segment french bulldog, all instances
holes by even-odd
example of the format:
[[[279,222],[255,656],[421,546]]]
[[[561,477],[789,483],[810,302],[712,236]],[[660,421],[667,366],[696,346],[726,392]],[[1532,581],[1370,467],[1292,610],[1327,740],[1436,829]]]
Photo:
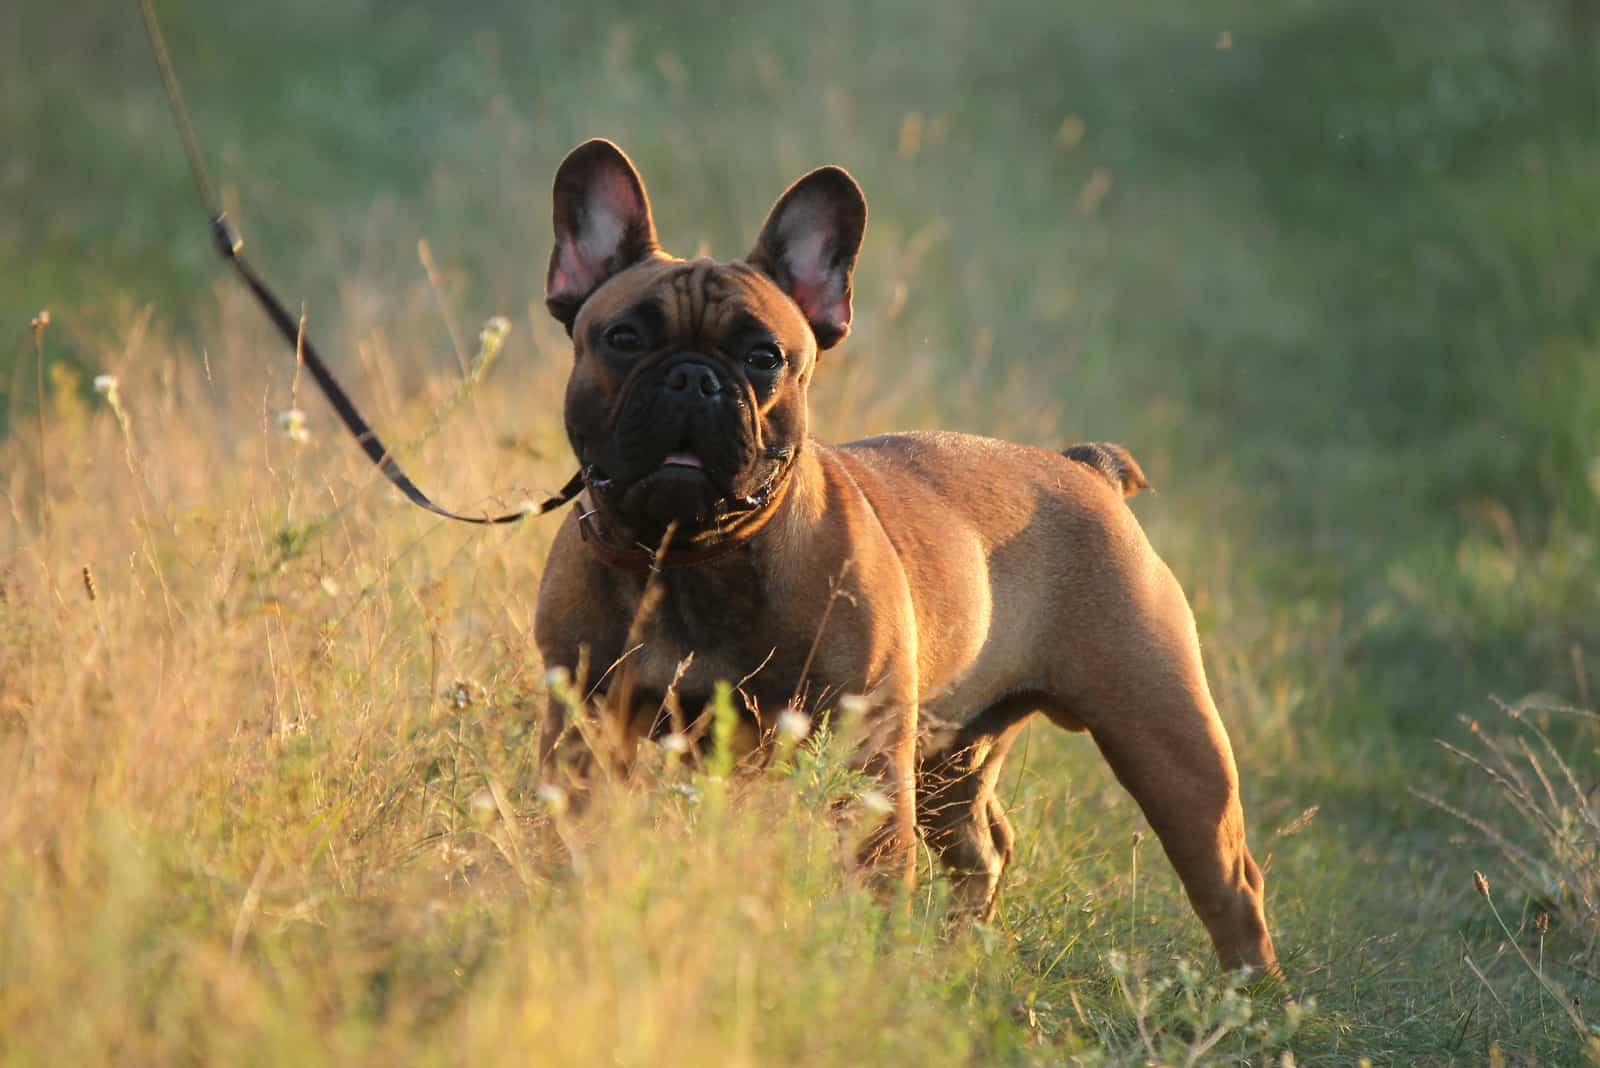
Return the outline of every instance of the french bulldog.
[[[538,597],[535,637],[545,663],[588,679],[593,730],[627,741],[684,730],[678,709],[702,709],[719,680],[736,683],[738,708],[760,744],[781,711],[851,705],[861,719],[860,767],[879,778],[890,812],[862,852],[875,871],[913,883],[918,828],[952,879],[959,908],[986,919],[1013,851],[1014,834],[995,788],[1005,756],[1025,724],[1039,713],[1062,729],[1088,733],[1155,830],[1224,966],[1278,972],[1263,906],[1263,877],[1247,846],[1236,762],[1205,677],[1193,616],[1180,585],[1153,549],[1124,498],[1146,484],[1136,462],[1117,445],[1083,445],[1061,452],[952,432],[899,433],[831,446],[809,436],[807,395],[821,353],[846,338],[852,315],[852,273],[868,219],[863,193],[846,170],[826,166],[801,177],[777,200],[747,257],[729,262],[678,259],[660,249],[643,180],[623,151],[602,139],[572,150],[555,175],[546,307],[571,335],[574,359],[565,395],[565,428],[584,475],[584,498],[556,534]],[[569,712],[553,700],[542,731],[541,762],[552,781],[571,772]]]

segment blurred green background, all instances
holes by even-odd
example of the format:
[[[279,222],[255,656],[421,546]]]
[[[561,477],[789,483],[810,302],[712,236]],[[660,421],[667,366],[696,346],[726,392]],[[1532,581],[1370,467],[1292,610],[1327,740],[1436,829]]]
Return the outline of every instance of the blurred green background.
[[[1600,362],[1595,353],[1600,258],[1594,6],[1583,2],[1364,2],[934,5],[912,3],[780,5],[285,3],[269,7],[170,0],[159,5],[204,149],[257,259],[292,303],[303,299],[330,349],[416,284],[418,238],[429,237],[466,315],[517,314],[538,303],[548,245],[548,177],[566,149],[590,134],[618,139],[646,173],[667,247],[731,257],[745,250],[770,201],[795,174],[826,160],[852,168],[867,190],[873,216],[858,289],[858,333],[839,359],[915,370],[927,422],[1028,437],[1035,431],[989,384],[1021,378],[1076,438],[1109,437],[1133,446],[1189,529],[1202,532],[1285,613],[1328,619],[1341,663],[1310,715],[1371,718],[1425,737],[1493,691],[1514,698],[1537,688],[1579,702],[1600,665],[1600,594],[1593,532],[1600,513]],[[94,370],[133,309],[144,307],[201,348],[226,276],[214,259],[132,3],[82,6],[23,0],[0,9],[0,311],[7,424],[33,405],[27,318],[52,308],[51,356]]]

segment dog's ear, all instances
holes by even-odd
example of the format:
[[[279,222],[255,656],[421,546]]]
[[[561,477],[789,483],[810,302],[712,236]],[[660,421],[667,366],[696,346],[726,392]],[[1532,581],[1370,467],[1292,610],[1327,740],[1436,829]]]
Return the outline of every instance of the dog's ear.
[[[618,146],[605,139],[592,139],[572,150],[561,164],[554,179],[553,202],[554,245],[547,275],[546,305],[551,314],[570,331],[581,306],[598,287],[615,274],[653,254],[659,248],[645,186],[631,162]]]
[[[811,172],[792,185],[775,204],[747,261],[768,275],[794,300],[810,323],[820,350],[832,347],[848,334],[851,318],[851,277],[866,225],[866,202],[858,185],[845,170],[829,166]]]

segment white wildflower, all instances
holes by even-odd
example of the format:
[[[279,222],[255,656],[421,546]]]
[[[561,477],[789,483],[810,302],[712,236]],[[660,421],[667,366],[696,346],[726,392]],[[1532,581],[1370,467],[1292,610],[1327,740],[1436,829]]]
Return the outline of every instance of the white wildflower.
[[[555,815],[560,815],[566,811],[568,806],[568,799],[566,791],[558,785],[547,783],[537,788],[536,797]]]
[[[887,794],[878,790],[866,790],[861,793],[860,798],[861,803],[866,810],[873,813],[886,815],[894,811],[894,804]]]
[[[490,318],[485,322],[480,332],[479,339],[480,345],[499,344],[512,329],[512,324],[506,317],[497,315]]]
[[[94,391],[105,398],[125,435],[132,433],[128,414],[121,401],[118,390],[119,380],[116,375],[108,374],[95,375],[93,382]]]
[[[480,827],[485,827],[494,822],[498,811],[498,807],[491,791],[486,788],[481,788],[474,793],[470,801],[470,808],[473,819]]]
[[[306,413],[297,407],[278,412],[277,419],[279,427],[290,440],[298,444],[302,444],[310,441],[310,435],[308,430]]]
[[[859,695],[846,695],[839,698],[838,703],[838,708],[841,713],[847,716],[854,717],[864,716],[869,710],[871,706],[867,698]]]
[[[788,739],[797,741],[806,737],[811,728],[811,719],[800,711],[790,708],[781,713],[777,721],[777,730],[780,736]]]

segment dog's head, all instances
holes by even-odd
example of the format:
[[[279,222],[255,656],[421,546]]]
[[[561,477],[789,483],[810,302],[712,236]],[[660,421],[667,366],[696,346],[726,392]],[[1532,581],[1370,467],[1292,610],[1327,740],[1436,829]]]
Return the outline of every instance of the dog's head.
[[[660,250],[643,181],[622,151],[607,140],[592,140],[571,151],[556,173],[553,196],[555,243],[547,275],[547,306],[573,339],[575,361],[566,392],[565,419],[570,442],[586,472],[597,505],[645,540],[658,537],[670,522],[690,533],[712,527],[726,514],[761,506],[804,441],[807,430],[806,394],[819,350],[836,345],[848,332],[851,315],[851,274],[867,220],[863,195],[851,176],[831,166],[806,174],[778,199],[748,256],[729,262],[679,260]]]

